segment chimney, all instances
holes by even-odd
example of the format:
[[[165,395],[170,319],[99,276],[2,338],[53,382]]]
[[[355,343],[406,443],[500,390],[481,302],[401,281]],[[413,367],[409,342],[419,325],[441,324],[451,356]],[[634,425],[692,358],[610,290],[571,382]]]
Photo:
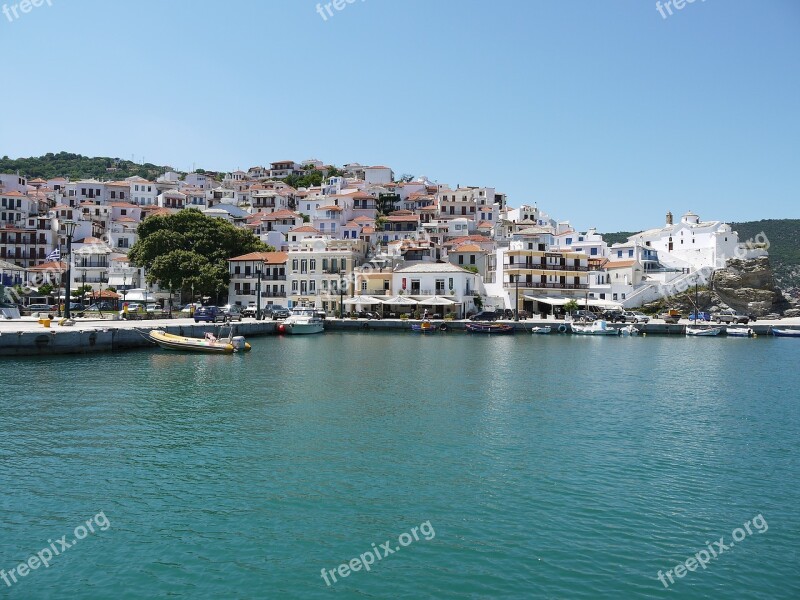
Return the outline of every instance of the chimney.
[[[670,210],[666,215],[666,225],[671,226],[673,225],[673,215]]]

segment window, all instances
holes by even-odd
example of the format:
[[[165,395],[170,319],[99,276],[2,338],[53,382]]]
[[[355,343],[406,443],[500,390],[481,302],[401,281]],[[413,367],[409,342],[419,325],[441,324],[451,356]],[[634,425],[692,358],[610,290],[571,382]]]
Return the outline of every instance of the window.
[[[328,260],[327,258],[323,258],[322,261],[322,268],[323,272],[327,272],[328,268]]]
[[[460,265],[464,264],[464,257],[463,255],[459,255],[458,258],[458,264]]]
[[[301,274],[306,274],[308,271],[307,264],[307,260],[305,259],[301,259],[300,263],[301,267],[300,270]]]
[[[634,252],[633,249],[630,249],[628,252],[628,257],[632,257],[634,256]]]
[[[618,251],[617,252],[617,256],[618,258],[622,258],[622,251],[620,250]]]
[[[343,257],[340,261],[341,270],[344,271],[346,270],[346,259],[344,258]]]
[[[571,239],[573,238],[566,238],[565,240],[565,244],[567,245],[571,245],[573,240]]]
[[[309,283],[309,292],[313,294],[316,292],[316,281],[314,280],[310,280]]]
[[[590,255],[592,256],[596,256],[598,253],[598,248],[594,247],[590,249]]]
[[[316,269],[316,259],[310,259],[309,263],[309,267],[312,272],[314,272]]]
[[[470,255],[470,263],[471,265],[475,265],[476,263],[476,259],[475,255]]]
[[[298,259],[293,259],[292,262],[292,270],[296,272],[298,269],[299,262]]]

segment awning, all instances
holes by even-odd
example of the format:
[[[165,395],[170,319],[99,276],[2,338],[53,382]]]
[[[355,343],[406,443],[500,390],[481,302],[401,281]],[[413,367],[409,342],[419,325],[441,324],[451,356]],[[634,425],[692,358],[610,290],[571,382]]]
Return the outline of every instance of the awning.
[[[599,299],[574,297],[570,298],[562,297],[548,297],[524,295],[523,298],[529,300],[551,305],[552,306],[562,306],[573,300],[581,307],[589,306],[609,308],[622,308],[623,305],[619,302]]]
[[[139,288],[129,290],[122,295],[123,299],[127,302],[155,302],[156,300],[155,295],[151,292],[147,292],[143,289]]]
[[[108,280],[108,284],[114,286],[125,286],[130,283],[133,283],[129,279],[122,275],[110,275]]]

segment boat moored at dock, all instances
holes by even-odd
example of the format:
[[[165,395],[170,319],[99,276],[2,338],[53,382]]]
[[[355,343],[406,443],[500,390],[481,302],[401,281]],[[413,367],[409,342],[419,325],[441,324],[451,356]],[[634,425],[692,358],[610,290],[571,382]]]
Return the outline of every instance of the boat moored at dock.
[[[324,321],[316,315],[316,310],[312,307],[305,307],[301,306],[293,309],[292,314],[278,326],[278,331],[287,333],[293,335],[322,333],[324,330]]]
[[[252,347],[240,336],[230,336],[226,338],[218,338],[212,334],[207,333],[204,338],[196,338],[171,334],[161,330],[153,330],[148,333],[148,338],[164,349],[205,353],[228,354],[238,351],[249,351]]]

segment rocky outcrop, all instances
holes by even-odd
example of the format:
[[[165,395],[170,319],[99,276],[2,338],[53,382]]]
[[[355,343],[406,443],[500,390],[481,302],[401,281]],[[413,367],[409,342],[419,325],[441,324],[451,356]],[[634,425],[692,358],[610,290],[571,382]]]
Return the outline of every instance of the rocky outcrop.
[[[790,307],[788,302],[777,287],[768,256],[748,260],[732,259],[728,261],[726,268],[716,271],[713,276],[711,288],[721,308],[726,306],[744,313],[762,316],[769,313],[782,312]]]
[[[772,313],[782,313],[787,310],[792,310],[791,306],[776,285],[772,269],[767,256],[747,260],[733,259],[729,261],[726,268],[715,271],[712,278],[710,288],[699,288],[696,300],[698,310],[713,312],[723,309],[732,308],[742,313],[760,317]],[[690,289],[683,293],[645,305],[643,309],[656,313],[670,308],[679,310],[685,314],[695,309],[695,289]]]

